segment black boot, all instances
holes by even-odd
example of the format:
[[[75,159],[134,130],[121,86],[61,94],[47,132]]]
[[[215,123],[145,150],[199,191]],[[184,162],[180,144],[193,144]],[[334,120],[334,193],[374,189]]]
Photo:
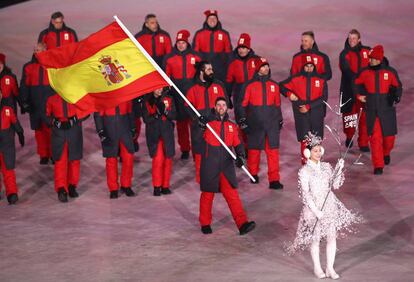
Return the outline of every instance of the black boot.
[[[63,187],[61,187],[60,189],[59,187],[57,194],[58,192],[58,198],[60,202],[64,203],[68,202],[68,197],[67,193]]]
[[[189,158],[189,151],[183,151],[181,155],[181,159],[184,160],[190,159]]]
[[[111,191],[110,194],[110,199],[117,199],[118,197],[118,190],[113,190],[115,191]]]
[[[201,226],[201,230],[203,234],[210,234],[212,233],[212,229],[210,225],[204,225],[206,226]]]
[[[162,191],[161,187],[154,187],[154,190],[153,195],[156,196],[161,196],[161,189]]]
[[[49,158],[47,157],[44,157],[40,158],[39,164],[43,165],[47,165],[49,161]]]
[[[375,168],[374,171],[374,175],[382,175],[383,173],[383,168]]]
[[[258,175],[252,175],[255,180],[255,181],[254,183],[251,179],[250,182],[254,184],[258,184],[259,183],[259,179]]]
[[[370,152],[370,150],[368,146],[364,146],[359,148],[361,152]]]
[[[244,235],[251,231],[255,228],[256,224],[254,221],[249,221],[251,222],[245,222],[239,229],[239,231],[240,235]]]
[[[353,147],[353,143],[352,139],[348,139],[348,137],[345,142],[345,146],[348,148],[352,148]]]
[[[161,191],[161,193],[165,195],[172,194],[172,191],[168,188],[170,187],[164,187],[166,188],[163,187]]]
[[[283,184],[282,184],[278,181],[273,181],[269,183],[269,189],[280,190],[278,189],[283,189]]]
[[[132,187],[121,187],[121,191],[122,189],[127,197],[132,197],[136,195],[134,191],[130,188]]]
[[[391,161],[389,154],[388,156],[384,156],[384,163],[385,165],[389,165]]]
[[[76,186],[72,184],[69,184],[68,189],[68,193],[69,197],[74,198],[80,197],[79,196],[79,195],[76,190]]]
[[[15,193],[9,195],[8,194],[7,199],[10,205],[12,205],[16,204],[16,203],[18,200],[18,195]]]

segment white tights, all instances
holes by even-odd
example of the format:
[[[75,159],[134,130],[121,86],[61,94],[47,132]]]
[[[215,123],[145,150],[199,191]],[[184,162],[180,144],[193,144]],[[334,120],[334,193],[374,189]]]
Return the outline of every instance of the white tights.
[[[327,238],[326,253],[326,257],[327,261],[326,268],[330,273],[335,273],[334,266],[336,251],[336,235],[334,232],[332,235],[328,235]],[[310,250],[311,255],[314,267],[314,272],[317,273],[321,273],[323,272],[320,261],[320,240],[319,236],[315,238],[311,245]]]

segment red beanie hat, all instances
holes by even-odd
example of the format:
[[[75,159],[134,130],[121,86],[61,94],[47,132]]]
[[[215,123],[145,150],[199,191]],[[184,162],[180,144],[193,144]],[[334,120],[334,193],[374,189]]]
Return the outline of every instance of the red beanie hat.
[[[242,33],[237,43],[237,47],[245,47],[249,49],[251,48],[251,40],[250,35],[246,33]]]
[[[5,64],[5,58],[6,58],[4,54],[2,53],[0,53],[0,64],[1,62],[4,66]]]
[[[212,15],[217,17],[218,19],[218,14],[217,10],[206,10],[204,13],[207,19],[209,16],[213,16]]]
[[[303,54],[302,57],[302,69],[305,65],[310,64],[311,64],[315,66],[315,60],[314,56],[311,55],[313,54]]]
[[[269,65],[268,61],[264,58],[262,57],[258,57],[260,58],[256,58],[254,62],[255,64],[255,71],[258,72],[262,66],[267,65]]]
[[[382,61],[384,57],[384,50],[382,45],[378,45],[371,49],[369,53],[369,58],[378,59],[376,60]]]
[[[189,31],[184,29],[185,30],[182,30],[178,31],[176,38],[176,42],[180,41],[184,41],[188,43],[189,43],[190,32]]]

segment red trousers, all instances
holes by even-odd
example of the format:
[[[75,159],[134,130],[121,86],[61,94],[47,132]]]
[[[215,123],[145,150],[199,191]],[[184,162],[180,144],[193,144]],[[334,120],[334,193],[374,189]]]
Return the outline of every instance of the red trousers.
[[[230,184],[221,172],[219,182],[220,180],[220,191],[225,199],[230,209],[233,218],[238,228],[240,228],[247,220],[247,216],[242,206],[237,189],[233,189]],[[201,192],[200,201],[200,210],[199,219],[201,226],[211,225],[212,219],[212,207],[215,193],[209,192]]]
[[[0,164],[1,174],[2,174],[5,187],[6,191],[6,196],[16,193],[17,195],[18,189],[16,183],[16,179],[14,169],[7,169],[5,164],[4,157],[2,153],[0,153]],[[1,183],[0,185],[0,190],[1,188]]]
[[[191,119],[184,119],[186,120],[181,120],[176,122],[177,128],[178,142],[181,152],[187,151],[188,153],[191,149],[190,137],[190,133]]]
[[[165,147],[164,143],[161,138],[158,143],[156,154],[152,160],[152,178],[153,186],[156,187],[169,188],[170,184],[170,180],[172,169],[172,158],[167,158],[165,154]]]
[[[201,159],[201,154],[193,154],[195,162],[196,176],[196,182],[199,183],[200,183],[200,175]]]
[[[122,187],[131,187],[132,178],[133,174],[133,156],[126,148],[121,141],[119,145],[120,147],[120,155],[122,162],[122,167],[120,181]],[[114,157],[109,157],[111,158],[106,158],[106,166],[107,184],[110,191],[115,191],[119,189],[118,178],[118,158]]]
[[[342,120],[343,122],[343,130],[345,134],[347,139],[351,139],[355,133],[356,128],[356,124],[358,120],[358,116],[361,108],[363,108],[363,104],[358,99],[354,104],[351,113],[343,114]],[[358,132],[358,143],[359,147],[367,147],[369,142],[368,131],[367,133],[366,117],[366,113],[364,109],[361,111],[361,115],[359,119]]]
[[[55,187],[55,191],[58,192],[58,189],[62,187],[68,192],[68,185],[72,185],[77,186],[79,181],[80,171],[80,160],[76,160],[70,161],[68,159],[68,144],[65,142],[62,154],[59,160],[55,160],[54,171]]]
[[[41,125],[40,129],[36,130],[35,131],[35,137],[37,145],[37,154],[42,158],[50,158],[52,154],[51,153],[51,129],[48,127],[43,123],[41,123]]]
[[[384,168],[384,156],[389,156],[394,146],[395,140],[395,136],[383,136],[381,126],[378,118],[376,118],[372,134],[369,139],[371,147],[371,155],[372,161],[374,168]]]
[[[279,166],[279,149],[270,149],[268,139],[266,136],[265,145],[265,151],[267,159],[268,169],[268,178],[269,182],[276,181],[280,181]],[[258,175],[259,170],[261,150],[249,149],[248,152],[248,158],[247,162],[249,170],[252,175]]]
[[[133,141],[135,142],[133,143],[137,143],[138,141],[139,136],[140,134],[142,122],[140,117],[136,117],[138,118],[135,118],[135,129],[136,135]]]

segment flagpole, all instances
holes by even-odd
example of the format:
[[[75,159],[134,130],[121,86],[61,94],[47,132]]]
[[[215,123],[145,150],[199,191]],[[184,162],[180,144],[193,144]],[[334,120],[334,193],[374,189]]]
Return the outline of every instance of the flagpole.
[[[181,91],[173,82],[170,78],[154,60],[141,45],[132,34],[115,14],[113,17],[119,25],[128,36],[131,40],[150,62],[167,83],[174,88],[177,92],[184,100],[197,116],[200,117],[201,115],[195,107],[191,103]],[[207,122],[207,128],[212,132],[215,137],[227,151],[235,161],[236,157],[233,152],[224,142]],[[249,177],[253,182],[257,182],[244,165],[242,167],[243,170]]]

